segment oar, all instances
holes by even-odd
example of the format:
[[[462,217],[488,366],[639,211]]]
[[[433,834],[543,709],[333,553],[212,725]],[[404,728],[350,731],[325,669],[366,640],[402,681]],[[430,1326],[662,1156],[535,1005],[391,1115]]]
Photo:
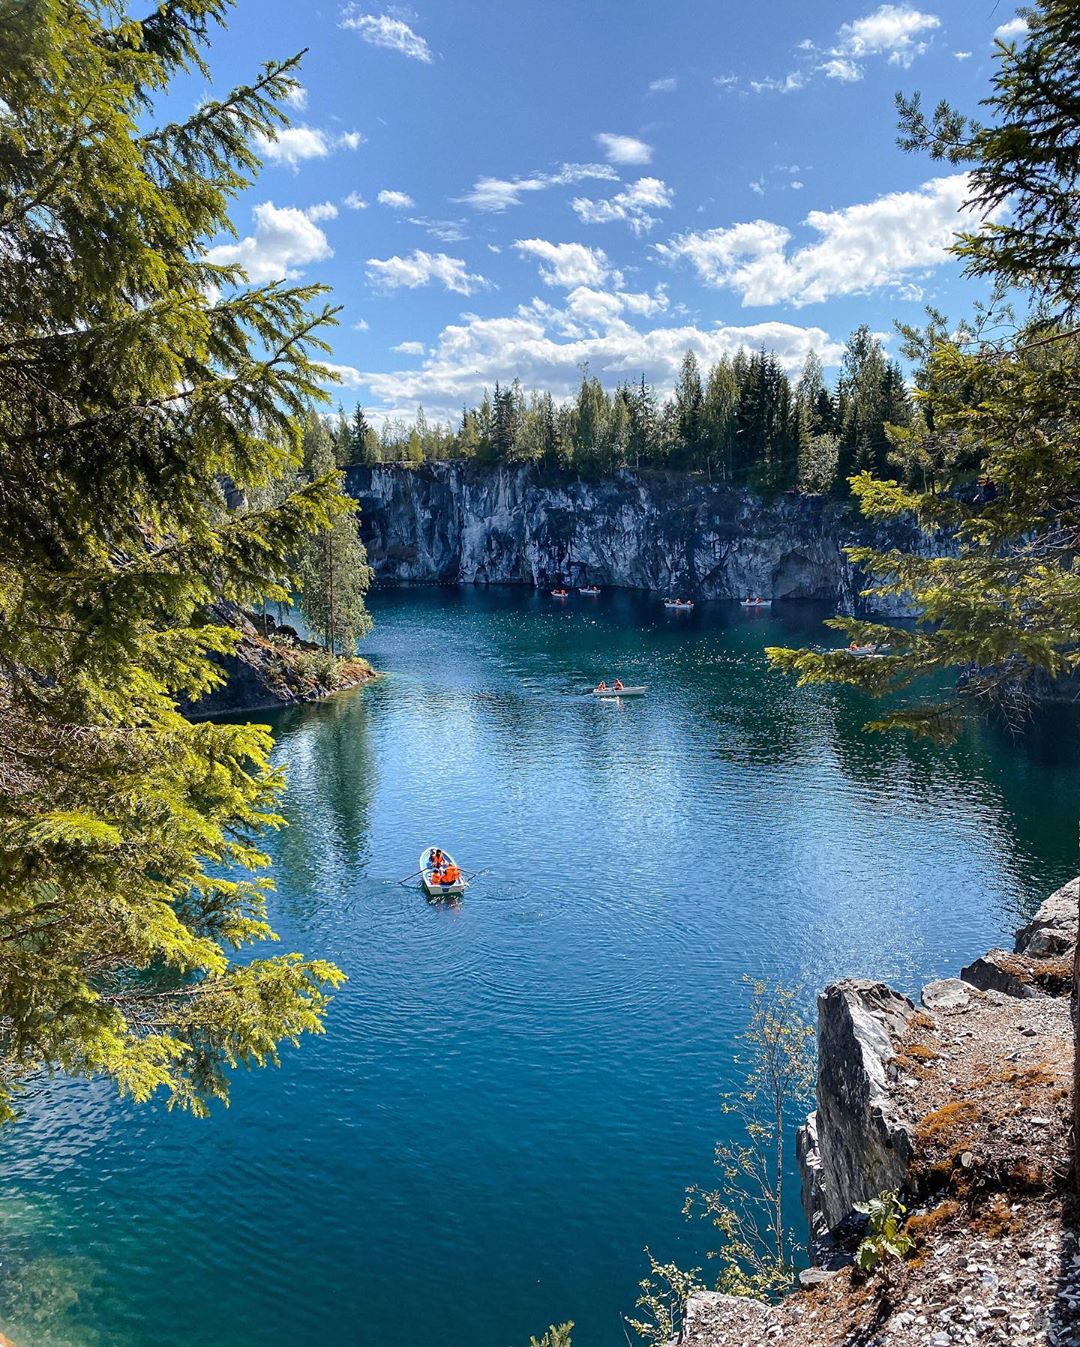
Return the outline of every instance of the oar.
[[[412,879],[418,877],[424,872],[421,869],[397,882],[403,886],[408,883]]]

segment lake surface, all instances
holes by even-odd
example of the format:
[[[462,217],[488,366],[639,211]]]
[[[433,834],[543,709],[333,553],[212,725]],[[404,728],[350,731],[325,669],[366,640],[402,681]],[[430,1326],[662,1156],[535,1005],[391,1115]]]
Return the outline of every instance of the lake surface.
[[[351,978],[334,1003],[326,1036],[285,1052],[282,1070],[237,1077],[232,1107],[207,1121],[119,1104],[105,1085],[61,1081],[32,1090],[26,1119],[0,1141],[0,1321],[19,1347],[522,1347],[552,1321],[576,1320],[575,1347],[619,1347],[648,1244],[660,1258],[700,1264],[708,1232],[680,1218],[684,1186],[711,1180],[712,1145],[729,1127],[719,1096],[739,1080],[730,1061],[746,1014],[745,973],[804,983],[807,998],[838,974],[877,976],[910,993],[1000,941],[1076,868],[1080,743],[1074,724],[1058,722],[1018,741],[986,729],[947,749],[862,734],[871,706],[851,692],[798,689],[764,667],[765,644],[830,640],[809,608],[745,615],[732,604],[667,615],[656,601],[622,594],[565,602],[515,591],[412,590],[375,596],[376,631],[364,651],[388,675],[371,689],[276,717],[280,758],[290,763],[289,829],[272,840],[279,889],[272,907],[282,946],[334,959]],[[398,882],[433,841],[482,874],[457,910],[437,907]],[[579,694],[588,684],[618,676],[651,684],[647,700],[604,705]]]

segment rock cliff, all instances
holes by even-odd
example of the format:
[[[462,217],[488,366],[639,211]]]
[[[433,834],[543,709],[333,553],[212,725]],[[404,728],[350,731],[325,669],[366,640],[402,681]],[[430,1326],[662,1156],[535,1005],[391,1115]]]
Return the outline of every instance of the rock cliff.
[[[764,1339],[804,1347],[851,1347],[852,1343],[897,1347],[1076,1347],[1080,1342],[1080,1237],[1073,1178],[1070,1094],[1075,1032],[1069,994],[1076,957],[1080,880],[1074,880],[1049,898],[1017,936],[1013,951],[991,951],[960,974],[924,987],[921,1008],[879,983],[846,980],[827,988],[819,1000],[817,1108],[799,1135],[798,1156],[814,1254],[832,1270],[803,1275],[805,1288],[772,1307],[707,1292],[691,1299],[678,1342],[684,1347],[757,1347]],[[851,1209],[884,1191],[899,1193],[910,1211],[905,1228],[914,1245],[911,1256],[863,1276],[849,1266],[860,1219]]]
[[[748,491],[718,486],[685,474],[622,471],[599,483],[566,474],[543,474],[530,464],[486,468],[450,461],[419,466],[385,465],[347,470],[347,489],[361,502],[361,526],[370,561],[380,582],[550,584],[557,580],[695,595],[706,600],[754,595],[784,599],[814,599],[853,612],[864,580],[845,558],[843,547],[862,541],[914,550],[926,544],[916,528],[901,523],[884,530],[870,528],[851,504],[789,493],[767,501]]]

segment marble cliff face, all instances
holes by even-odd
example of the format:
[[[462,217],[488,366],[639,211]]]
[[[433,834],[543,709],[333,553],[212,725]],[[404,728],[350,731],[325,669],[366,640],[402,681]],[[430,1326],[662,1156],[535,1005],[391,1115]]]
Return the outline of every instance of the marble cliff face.
[[[362,532],[379,582],[548,585],[558,580],[694,595],[703,599],[737,598],[752,594],[779,599],[812,599],[848,612],[860,609],[865,578],[848,561],[842,549],[858,542],[920,550],[926,542],[913,527],[902,524],[884,530],[868,526],[851,504],[789,493],[767,501],[746,490],[728,488],[681,474],[620,472],[598,483],[567,474],[544,474],[528,464],[483,468],[461,462],[418,466],[385,465],[347,470],[347,488],[360,501]]]

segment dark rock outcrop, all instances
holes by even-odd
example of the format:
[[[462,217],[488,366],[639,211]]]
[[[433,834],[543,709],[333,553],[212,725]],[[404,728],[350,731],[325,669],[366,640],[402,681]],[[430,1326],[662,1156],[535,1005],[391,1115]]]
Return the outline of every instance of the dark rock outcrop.
[[[881,1191],[901,1189],[907,1177],[912,1153],[910,1131],[895,1115],[890,1094],[887,1069],[916,1012],[912,1002],[881,983],[849,980],[829,986],[818,1000],[818,1057],[817,1108],[798,1139],[798,1154],[802,1168],[804,1193],[811,1195],[807,1216],[815,1237],[840,1224],[856,1205]]]
[[[320,647],[299,637],[291,627],[277,625],[271,617],[260,619],[258,627],[235,603],[218,603],[213,616],[223,625],[239,630],[240,636],[233,653],[213,657],[225,674],[224,682],[206,696],[181,708],[192,720],[273,710],[298,703],[319,700],[334,693],[362,685],[376,676],[366,661],[338,659],[329,678],[329,657],[320,657]]]
[[[569,474],[544,474],[531,464],[483,468],[469,463],[449,462],[415,466],[350,467],[346,487],[361,504],[361,527],[370,562],[380,582],[447,583],[506,583],[546,586],[557,580],[697,595],[708,600],[758,594],[769,598],[819,600],[844,611],[855,611],[865,580],[844,555],[844,547],[861,542],[913,551],[928,545],[913,525],[901,521],[886,528],[868,526],[852,504],[790,493],[766,500],[749,491],[720,486],[686,474],[621,471],[598,483]],[[890,611],[903,614],[902,602]]]

